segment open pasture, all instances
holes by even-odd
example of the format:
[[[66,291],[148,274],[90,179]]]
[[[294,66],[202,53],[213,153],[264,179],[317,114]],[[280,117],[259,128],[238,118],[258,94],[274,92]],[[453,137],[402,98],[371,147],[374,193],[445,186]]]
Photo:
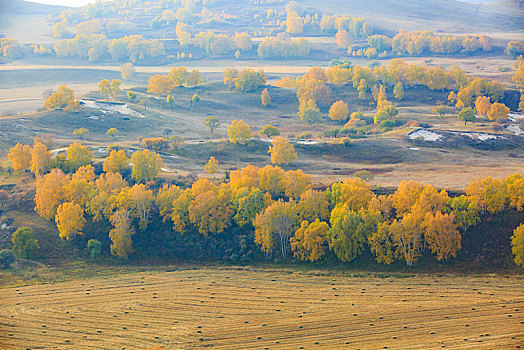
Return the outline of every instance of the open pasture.
[[[364,274],[343,276],[293,270],[282,271],[251,268],[198,268],[147,272],[4,289],[0,289],[0,343],[2,349],[48,349],[137,349],[160,346],[170,349],[202,348],[225,349],[278,349],[393,348],[398,349],[479,348],[516,349],[524,343],[524,281],[522,276],[505,276],[487,275],[466,277],[448,276],[375,276]]]

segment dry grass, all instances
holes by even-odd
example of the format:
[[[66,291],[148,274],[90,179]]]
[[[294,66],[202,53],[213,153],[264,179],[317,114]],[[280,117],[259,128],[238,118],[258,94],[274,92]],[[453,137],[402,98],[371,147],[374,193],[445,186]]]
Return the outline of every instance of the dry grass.
[[[460,348],[514,348],[523,342],[524,280],[517,276],[493,276],[459,277],[455,276],[392,278],[326,276],[312,273],[234,268],[178,269],[171,272],[145,272],[126,275],[4,289],[0,291],[1,307],[0,342],[2,349],[38,348],[79,349],[137,349],[159,345],[171,349],[208,347],[215,349],[228,349],[347,348],[379,348],[388,347],[409,349]]]

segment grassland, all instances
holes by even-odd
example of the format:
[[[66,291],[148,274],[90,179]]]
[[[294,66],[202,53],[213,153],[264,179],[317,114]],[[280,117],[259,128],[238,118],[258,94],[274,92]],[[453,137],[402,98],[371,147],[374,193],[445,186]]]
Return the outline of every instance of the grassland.
[[[522,276],[504,276],[490,275],[468,276],[377,275],[362,273],[354,275],[297,270],[275,270],[239,267],[187,268],[166,267],[162,271],[156,270],[122,274],[105,273],[94,277],[54,283],[0,289],[0,342],[2,349],[36,348],[79,349],[138,349],[159,345],[171,349],[206,348],[220,349],[359,348],[363,349],[390,348],[400,349],[479,348],[515,349],[524,342],[523,324],[524,320],[524,281]]]

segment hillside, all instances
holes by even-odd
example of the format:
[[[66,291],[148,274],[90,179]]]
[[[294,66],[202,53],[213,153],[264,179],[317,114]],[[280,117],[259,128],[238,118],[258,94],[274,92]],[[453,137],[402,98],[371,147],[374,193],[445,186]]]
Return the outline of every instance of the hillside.
[[[520,7],[517,1],[505,1],[485,3],[467,3],[451,0],[434,1],[428,0],[370,0],[366,1],[354,0],[331,0],[322,3],[325,9],[334,13],[346,13],[365,17],[369,21],[377,27],[384,27],[389,30],[432,30],[444,32],[465,33],[473,33],[480,32],[484,33],[514,31],[519,31],[518,35],[522,37],[524,28],[524,23],[522,19],[524,15],[524,7]],[[306,0],[305,6],[318,7],[318,1]]]

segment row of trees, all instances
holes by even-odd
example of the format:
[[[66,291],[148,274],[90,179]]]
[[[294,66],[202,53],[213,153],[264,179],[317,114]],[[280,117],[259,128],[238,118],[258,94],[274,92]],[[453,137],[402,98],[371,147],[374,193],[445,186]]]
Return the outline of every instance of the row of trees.
[[[116,39],[108,40],[104,34],[95,34],[87,35],[81,34],[72,39],[68,39],[60,40],[54,47],[56,55],[60,57],[72,57],[87,58],[91,61],[98,61],[105,58],[110,58],[115,61],[133,61],[142,60],[146,58],[162,56],[166,54],[165,49],[163,44],[156,40],[146,40],[140,35],[131,35]]]
[[[504,87],[500,83],[487,79],[472,77],[463,70],[457,67],[451,67],[447,70],[440,67],[419,66],[407,63],[400,59],[392,59],[389,65],[378,66],[373,69],[366,67],[343,65],[335,65],[327,69],[316,67],[311,68],[309,72],[292,80],[286,76],[274,85],[281,87],[296,88],[299,102],[303,102],[311,99],[320,106],[328,106],[332,101],[332,91],[328,84],[345,85],[350,85],[357,90],[359,98],[366,98],[368,93],[372,92],[375,99],[379,92],[380,85],[393,88],[395,96],[400,100],[405,88],[420,86],[425,86],[433,90],[451,90],[449,99],[461,108],[473,105],[477,97],[482,96],[489,97],[492,102],[499,102],[504,96]]]
[[[202,79],[199,71],[195,70],[188,72],[185,67],[173,67],[168,75],[164,75],[158,74],[150,77],[148,85],[148,93],[159,94],[164,94],[169,93],[176,87],[184,86],[185,87],[193,87],[197,85],[202,83]]]
[[[96,176],[91,165],[84,165],[68,176],[58,168],[37,179],[36,210],[43,218],[55,220],[62,238],[71,239],[82,233],[86,220],[105,221],[112,227],[109,233],[112,254],[125,257],[133,252],[133,234],[140,230],[146,230],[154,215],[171,224],[175,235],[191,231],[206,235],[216,235],[236,227],[254,231],[254,239],[260,250],[270,256],[286,259],[291,254],[302,260],[318,261],[328,254],[333,254],[342,261],[352,261],[367,250],[371,251],[378,262],[389,264],[396,260],[401,260],[411,267],[421,255],[432,254],[437,261],[445,261],[456,256],[461,248],[461,233],[480,222],[483,213],[495,213],[511,208],[521,211],[524,206],[524,178],[518,174],[502,179],[485,178],[473,181],[466,189],[466,195],[450,197],[445,190],[439,191],[432,186],[412,181],[402,181],[394,194],[375,196],[366,180],[355,178],[335,183],[324,191],[313,190],[310,176],[299,170],[285,171],[277,166],[256,167],[249,165],[242,169],[231,172],[228,182],[214,183],[201,177],[186,189],[170,184],[156,190],[147,184],[137,183],[131,187],[119,172],[129,163],[124,154],[114,151],[104,162],[104,172]],[[524,240],[520,228],[515,231],[512,243],[517,263],[521,263]],[[136,151],[131,160],[133,165],[146,155],[145,151]]]
[[[382,35],[373,35],[368,37],[367,41],[370,48],[375,49],[375,53],[392,52],[398,55],[450,54],[451,55],[461,53],[471,53],[479,51],[488,52],[492,50],[492,43],[490,38],[484,35],[478,36],[470,36],[436,35],[430,31],[419,31],[411,32],[401,31],[392,38]]]

